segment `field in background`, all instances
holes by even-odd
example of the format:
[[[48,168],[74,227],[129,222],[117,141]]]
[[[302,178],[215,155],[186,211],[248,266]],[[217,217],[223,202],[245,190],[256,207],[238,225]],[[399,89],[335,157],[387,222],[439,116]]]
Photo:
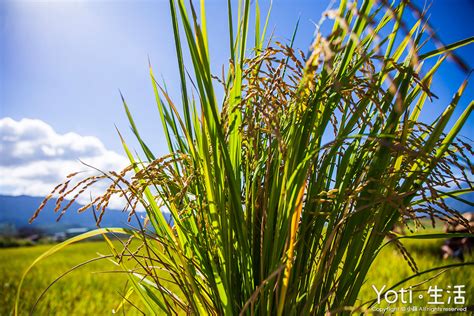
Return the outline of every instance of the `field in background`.
[[[102,260],[91,264],[74,271],[52,286],[50,290],[39,304],[35,315],[109,315],[121,300],[120,295],[124,293],[124,287],[127,277],[120,273],[92,273],[98,271],[102,272],[117,269],[114,265],[106,260]],[[73,245],[47,259],[32,270],[25,282],[22,295],[21,305],[23,314],[33,305],[37,297],[45,287],[63,272],[80,263],[92,258],[97,257],[97,253],[104,254],[109,254],[107,246],[101,242],[85,242]],[[0,249],[0,315],[10,315],[19,278],[27,265],[52,245],[40,245],[42,246]],[[385,283],[388,287],[402,278],[412,274],[411,270],[400,254],[393,248],[387,247],[376,261],[368,276],[368,280],[362,288],[360,297],[363,302],[375,297],[370,284],[374,284],[380,289]],[[415,259],[421,271],[432,267],[459,262],[455,260],[440,260],[439,255],[439,250],[442,240],[419,241],[406,241],[407,248]],[[472,292],[474,276],[474,269],[470,266],[448,271],[437,278],[421,285],[420,289],[426,289],[431,285],[446,289],[448,285],[465,284],[467,292],[465,296],[468,305],[474,305],[474,296]],[[436,274],[432,274],[415,279],[407,284],[411,285],[416,284]],[[127,315],[138,315],[137,311],[128,306],[125,311]],[[474,260],[472,255],[465,258],[469,261]]]
[[[120,294],[125,292],[124,287],[128,278],[122,273],[94,273],[114,270],[118,270],[114,264],[106,259],[84,266],[70,273],[51,287],[36,309],[35,315],[110,315],[112,310],[117,307],[121,300]],[[92,258],[97,257],[97,253],[104,254],[111,254],[104,242],[97,241],[95,242],[84,242],[69,246],[64,250],[48,258],[33,268],[24,283],[21,299],[21,315],[26,315],[42,291],[58,276],[76,265]],[[45,252],[52,245],[43,245],[39,246],[0,249],[0,315],[11,315],[16,293],[16,289],[21,275],[28,265],[38,256]],[[138,315],[135,311],[127,306],[126,315]]]
[[[426,295],[427,291],[430,286],[437,286],[445,291],[443,294],[446,299],[449,295],[446,293],[448,286],[461,285],[465,285],[466,294],[464,295],[466,302],[466,306],[474,306],[474,293],[472,290],[474,286],[474,270],[473,266],[464,266],[445,271],[437,277],[424,283],[423,282],[439,274],[441,270],[435,271],[415,278],[397,288],[398,291],[402,287],[406,289],[417,284],[423,283],[413,290],[413,305],[418,306],[436,307],[438,305],[427,304],[431,299]],[[359,297],[362,303],[377,297],[372,287],[373,283],[379,290],[385,284],[388,288],[403,279],[414,274],[398,250],[393,247],[386,247],[382,252],[375,262],[368,274],[366,282],[362,287]],[[460,263],[460,260],[452,259],[443,260],[440,255],[440,248],[444,240],[440,239],[436,240],[405,240],[402,242],[414,259],[420,272],[432,268],[452,264]],[[472,254],[466,254],[465,258],[465,262],[474,262],[474,257]],[[459,307],[459,305],[449,304],[443,304],[444,307]],[[424,299],[420,300],[416,297],[421,293],[424,293]],[[387,304],[382,304],[376,307],[387,307]],[[407,304],[399,304],[393,306],[407,306]]]

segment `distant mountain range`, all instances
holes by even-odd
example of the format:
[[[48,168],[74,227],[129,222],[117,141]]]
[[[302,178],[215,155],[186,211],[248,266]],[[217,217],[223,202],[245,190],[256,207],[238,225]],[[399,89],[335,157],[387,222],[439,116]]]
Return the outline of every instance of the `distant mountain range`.
[[[37,218],[30,225],[28,222],[30,218],[41,203],[43,198],[39,197],[23,196],[8,196],[0,195],[0,228],[8,226],[18,229],[27,227],[32,228],[37,228],[48,233],[52,233],[64,231],[65,229],[82,227],[91,228],[96,228],[95,220],[91,208],[79,214],[77,211],[82,205],[74,202],[58,223],[56,220],[59,214],[54,212],[56,199],[52,199],[41,212]],[[101,227],[129,227],[127,220],[128,214],[121,211],[113,210],[107,210],[101,223]],[[136,227],[136,221],[132,220],[132,224]],[[65,201],[63,205],[67,205],[68,201]]]

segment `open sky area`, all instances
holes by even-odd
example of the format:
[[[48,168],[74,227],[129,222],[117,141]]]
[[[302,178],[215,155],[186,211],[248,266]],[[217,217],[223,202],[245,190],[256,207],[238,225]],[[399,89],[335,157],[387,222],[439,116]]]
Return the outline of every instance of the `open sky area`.
[[[0,148],[0,194],[15,195],[44,195],[68,173],[77,169],[79,158],[102,169],[118,168],[126,163],[114,124],[131,141],[133,137],[120,101],[119,88],[124,95],[146,142],[158,154],[166,154],[166,146],[148,72],[148,56],[158,78],[162,77],[173,98],[179,100],[178,73],[170,14],[167,0],[131,1],[17,1],[1,0],[0,5],[0,134],[2,141]],[[322,13],[329,6],[329,1],[274,0],[269,27],[276,40],[287,44],[299,17],[300,23],[294,47],[307,51]],[[451,43],[474,35],[474,2],[470,0],[432,0],[430,22],[443,42]],[[215,73],[219,74],[228,61],[228,30],[226,0],[206,1],[211,59]],[[438,97],[423,115],[428,122],[447,103],[466,76],[454,63],[448,62],[439,71],[433,88]],[[458,54],[473,68],[474,44],[458,50]],[[474,97],[473,81],[454,115],[459,115]],[[474,118],[470,117],[462,133],[466,136],[473,136]],[[268,9],[268,1],[261,0],[262,10]],[[424,1],[415,1],[420,8],[424,6]]]

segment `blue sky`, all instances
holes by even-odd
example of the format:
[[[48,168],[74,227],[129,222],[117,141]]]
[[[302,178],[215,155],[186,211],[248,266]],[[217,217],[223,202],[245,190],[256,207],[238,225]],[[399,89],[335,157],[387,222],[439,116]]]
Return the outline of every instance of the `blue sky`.
[[[0,6],[0,118],[12,118],[6,125],[24,136],[35,134],[35,127],[55,139],[55,146],[44,145],[53,156],[57,153],[70,156],[92,149],[111,159],[119,159],[110,152],[122,153],[122,149],[114,127],[118,126],[128,139],[133,139],[121,105],[118,89],[123,92],[145,139],[152,149],[159,154],[165,153],[166,147],[154,100],[147,67],[149,55],[157,76],[162,76],[176,101],[178,76],[167,0],[145,1],[20,1],[2,0]],[[275,30],[275,38],[280,41],[287,41],[299,16],[301,20],[295,46],[306,51],[314,34],[314,23],[318,21],[328,1],[274,0],[269,30]],[[433,0],[430,21],[444,42],[449,43],[474,35],[474,2],[467,0]],[[211,54],[216,72],[228,61],[226,0],[206,1]],[[424,117],[430,117],[439,110],[441,105],[446,105],[465,76],[453,63],[448,62],[439,72],[434,89],[439,98],[427,112]],[[474,45],[461,49],[458,53],[473,67]],[[472,82],[456,114],[460,113],[474,96]],[[462,134],[469,136],[474,133],[474,120],[472,116]],[[73,141],[85,145],[69,155],[67,144]],[[23,121],[22,125],[17,122],[27,118],[41,121]],[[28,149],[33,159],[36,151]],[[3,157],[1,164],[5,167],[7,163]],[[265,8],[268,1],[260,1]],[[45,152],[41,146],[38,151]]]

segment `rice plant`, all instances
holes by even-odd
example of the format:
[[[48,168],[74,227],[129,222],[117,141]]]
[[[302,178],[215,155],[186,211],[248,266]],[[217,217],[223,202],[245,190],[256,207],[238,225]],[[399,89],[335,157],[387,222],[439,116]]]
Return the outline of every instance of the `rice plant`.
[[[132,164],[124,170],[107,172],[72,183],[76,173],[54,189],[34,215],[33,220],[52,196],[59,195],[56,211],[63,214],[71,204],[61,205],[66,196],[72,200],[98,181],[111,180],[109,190],[78,211],[93,207],[98,211],[98,227],[112,196],[120,196],[127,201],[130,220],[141,215],[136,211],[139,204],[146,209],[146,223],[136,222],[137,229],[101,228],[58,245],[36,261],[43,259],[70,243],[98,234],[125,233],[144,245],[140,252],[116,248],[110,243],[117,264],[129,275],[130,285],[122,304],[133,298],[141,300],[148,314],[245,315],[315,315],[363,310],[356,298],[372,264],[390,234],[416,275],[421,273],[392,229],[400,221],[415,230],[422,225],[421,218],[462,221],[460,214],[445,203],[447,197],[473,204],[461,196],[473,191],[470,141],[457,136],[473,110],[474,102],[460,99],[468,81],[462,82],[451,102],[433,123],[420,120],[420,114],[427,101],[437,97],[430,89],[433,77],[443,62],[449,57],[467,72],[470,68],[454,54],[455,49],[473,42],[474,38],[443,46],[426,21],[425,14],[406,1],[389,4],[384,1],[366,0],[352,3],[342,0],[338,8],[325,13],[326,23],[333,23],[330,34],[316,33],[308,55],[293,48],[291,43],[279,43],[266,36],[268,15],[262,20],[258,1],[240,0],[236,13],[228,0],[230,62],[224,74],[217,76],[211,73],[204,0],[198,9],[182,0],[170,0],[182,99],[174,101],[156,80],[150,65],[150,78],[169,150],[168,155],[157,159],[143,140],[124,99],[123,104],[132,129],[143,151],[142,157],[137,157],[122,138],[123,147]],[[452,117],[459,103],[468,103],[460,117]],[[415,14],[419,18],[413,26],[405,23],[407,14]],[[184,56],[185,48],[190,53],[191,71],[187,73]],[[252,48],[248,47],[252,27],[255,31]],[[171,213],[172,223],[168,222],[162,212]],[[218,89],[222,89],[224,98],[217,101]],[[424,48],[434,43],[438,47],[431,51]],[[426,235],[417,238],[437,238],[441,235]]]

